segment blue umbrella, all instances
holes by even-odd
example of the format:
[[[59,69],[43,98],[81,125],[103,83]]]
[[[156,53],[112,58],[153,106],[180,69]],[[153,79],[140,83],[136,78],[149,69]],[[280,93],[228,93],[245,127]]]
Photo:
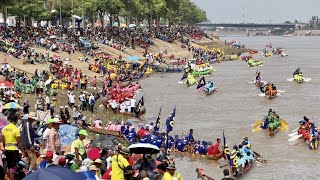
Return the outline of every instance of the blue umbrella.
[[[136,56],[129,56],[127,59],[130,61],[136,61],[140,60],[140,58]]]
[[[68,179],[85,180],[86,178],[80,174],[79,174],[75,172],[70,169],[59,166],[50,166],[46,168],[38,170],[25,177],[24,180],[64,180]]]
[[[60,125],[59,128],[59,135],[62,149],[66,148],[67,146],[73,142],[77,138],[76,135],[78,132],[79,131],[77,127],[69,125]]]

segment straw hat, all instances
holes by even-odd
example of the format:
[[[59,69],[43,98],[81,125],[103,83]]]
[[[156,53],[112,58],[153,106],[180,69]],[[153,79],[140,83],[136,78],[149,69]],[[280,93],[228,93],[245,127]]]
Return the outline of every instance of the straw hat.
[[[96,163],[102,164],[102,160],[98,158],[99,159],[97,159],[93,162]]]
[[[52,122],[53,123],[60,124],[61,122],[59,118],[55,117]]]
[[[38,120],[37,116],[35,112],[31,112],[28,114],[28,118],[36,120]]]
[[[94,165],[90,165],[88,169],[91,171],[94,170],[95,171],[99,169]]]

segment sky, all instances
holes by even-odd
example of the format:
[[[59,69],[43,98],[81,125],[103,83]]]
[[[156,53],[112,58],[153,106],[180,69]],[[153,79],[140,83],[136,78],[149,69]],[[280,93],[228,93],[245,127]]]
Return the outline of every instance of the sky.
[[[320,18],[320,13],[319,9],[320,5],[320,0],[190,0],[206,11],[208,19],[213,23],[244,23],[282,23],[288,20],[293,21],[296,19],[303,22],[308,22],[312,16],[319,16]]]

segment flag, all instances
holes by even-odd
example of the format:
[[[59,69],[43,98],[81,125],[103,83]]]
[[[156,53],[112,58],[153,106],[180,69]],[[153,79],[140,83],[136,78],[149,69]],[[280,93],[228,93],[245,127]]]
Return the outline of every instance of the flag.
[[[144,105],[144,100],[143,95],[142,97],[139,101],[136,107],[135,113],[138,114],[140,114],[141,109]]]
[[[162,107],[161,105],[159,112],[155,125],[154,130],[156,132],[158,132],[160,128],[161,111]]]
[[[300,72],[300,66],[298,69],[297,68],[293,74],[294,75],[301,73]]]
[[[174,122],[175,115],[176,111],[176,108],[174,108],[172,112],[168,118],[167,118],[166,122],[167,130],[166,128],[167,132],[169,132],[173,130]]]
[[[226,140],[225,135],[223,130],[223,138],[224,148],[224,152],[223,152],[225,156],[229,162],[230,167],[234,166],[233,165],[233,161],[230,156],[230,151],[226,142]]]
[[[181,82],[182,80],[187,78],[187,72],[184,72],[183,77],[182,75]]]
[[[168,132],[167,132],[164,137],[165,141],[165,150],[164,155],[165,153],[165,159],[167,159],[168,160],[170,155],[169,140]]]
[[[198,89],[206,85],[206,84],[204,76],[198,81],[197,89]]]

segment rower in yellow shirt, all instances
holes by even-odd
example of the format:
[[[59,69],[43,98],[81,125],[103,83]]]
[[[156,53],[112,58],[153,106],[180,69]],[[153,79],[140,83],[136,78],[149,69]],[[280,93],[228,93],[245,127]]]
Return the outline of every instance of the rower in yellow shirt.
[[[183,178],[181,174],[177,172],[175,172],[176,169],[174,164],[169,164],[167,168],[166,167],[167,171],[168,172],[165,172],[162,180],[183,180]]]

